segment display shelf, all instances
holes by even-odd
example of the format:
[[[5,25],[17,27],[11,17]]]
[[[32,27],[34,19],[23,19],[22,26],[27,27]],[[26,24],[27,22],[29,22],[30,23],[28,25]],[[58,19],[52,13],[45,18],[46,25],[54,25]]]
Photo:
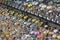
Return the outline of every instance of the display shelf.
[[[22,4],[18,6],[17,4],[13,5],[13,3],[11,2],[11,5],[10,6],[8,5],[7,5],[9,2],[7,2],[5,5],[4,3],[0,3],[0,35],[1,37],[0,37],[0,40],[4,40],[5,39],[5,40],[60,40],[60,24],[55,22],[53,22],[55,20],[54,18],[56,17],[54,15],[57,15],[58,17],[60,17],[60,15],[58,15],[58,11],[57,14],[55,14],[55,12],[53,11],[52,15],[49,16],[48,15],[44,15],[44,13],[48,12],[47,10],[46,12],[40,12],[41,10],[40,11],[37,11],[37,10],[33,9],[33,6],[32,9],[33,9],[33,11],[31,11],[29,12],[29,9],[27,9],[28,7],[25,9],[23,11],[22,8],[25,8],[25,6],[22,7],[21,5],[24,5]],[[53,16],[52,19],[54,19],[53,21],[47,20],[47,17],[51,19],[50,17]],[[20,7],[21,6],[22,8],[21,9],[18,9],[18,7]],[[37,12],[34,12],[34,10]],[[40,14],[42,14],[41,16]],[[45,19],[44,17],[46,17]],[[14,6],[14,7],[11,7]],[[17,8],[16,7],[17,6]],[[57,19],[56,20],[57,21]],[[27,5],[28,6],[28,5]],[[46,6],[47,6],[47,5]],[[37,6],[36,6],[37,7]],[[27,9],[27,10],[26,9]],[[50,11],[51,12],[51,11]],[[53,14],[54,13],[54,14]],[[3,37],[2,37],[3,36]]]

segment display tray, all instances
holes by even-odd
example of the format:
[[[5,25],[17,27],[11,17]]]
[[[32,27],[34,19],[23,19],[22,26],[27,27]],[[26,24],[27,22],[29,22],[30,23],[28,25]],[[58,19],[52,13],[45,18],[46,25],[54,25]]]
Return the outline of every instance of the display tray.
[[[20,10],[11,6],[4,4],[1,3],[0,6],[0,40],[60,40],[60,26],[56,24],[54,24],[54,22],[49,21],[43,18],[36,15],[35,15],[23,10]]]
[[[29,11],[31,8],[28,9],[28,8],[25,8],[25,6],[22,6],[23,4],[22,5],[19,5],[20,6],[20,8],[18,6],[17,4],[15,6],[13,6],[14,4],[13,5],[5,4],[4,3],[0,3],[9,7],[15,8],[14,9],[20,10],[20,11],[25,12],[27,14],[33,15],[37,17],[43,19],[49,22],[55,23],[54,24],[60,25],[60,14],[59,14],[60,13],[59,10],[60,8],[57,8],[56,10],[54,9],[53,11],[51,8],[50,10],[46,10],[44,9],[44,10],[41,10],[39,11],[39,9],[38,9],[38,11],[36,11],[36,9],[33,10],[33,11]],[[46,6],[46,5],[43,5],[43,6]],[[37,6],[37,8],[40,8]],[[57,6],[59,6],[59,4]],[[51,5],[50,7],[52,7]],[[42,13],[43,11],[44,13]],[[54,8],[54,6],[53,7]],[[37,12],[35,13],[35,12]],[[49,7],[49,6],[48,6]],[[22,8],[21,8],[22,7]],[[21,9],[20,8],[21,8]],[[24,8],[25,8],[25,9]],[[46,11],[47,11],[47,12]],[[54,12],[53,12],[54,11]],[[58,11],[58,12],[57,11]],[[46,12],[46,13],[45,13]]]

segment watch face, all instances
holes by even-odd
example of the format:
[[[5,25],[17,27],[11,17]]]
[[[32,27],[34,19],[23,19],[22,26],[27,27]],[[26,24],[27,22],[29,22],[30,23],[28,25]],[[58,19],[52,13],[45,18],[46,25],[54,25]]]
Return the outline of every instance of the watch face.
[[[52,0],[55,2],[60,2],[60,0]]]

